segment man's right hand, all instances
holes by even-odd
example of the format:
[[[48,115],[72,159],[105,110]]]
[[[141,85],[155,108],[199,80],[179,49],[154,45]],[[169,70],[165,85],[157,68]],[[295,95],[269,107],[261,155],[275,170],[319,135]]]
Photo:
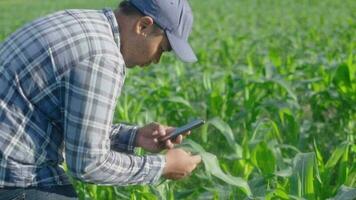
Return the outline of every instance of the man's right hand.
[[[181,149],[177,148],[178,149],[171,149],[167,151],[166,158],[166,163],[165,167],[163,171],[163,175],[165,178],[177,180],[177,179],[181,179],[190,175],[191,173],[197,166],[201,161],[201,156],[199,155],[195,155],[193,156],[189,153]]]

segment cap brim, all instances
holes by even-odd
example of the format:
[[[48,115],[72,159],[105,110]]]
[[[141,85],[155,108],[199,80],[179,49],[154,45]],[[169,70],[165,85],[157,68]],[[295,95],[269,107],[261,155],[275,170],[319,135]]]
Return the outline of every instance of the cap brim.
[[[183,61],[192,63],[197,61],[197,58],[191,47],[189,43],[183,39],[177,37],[171,33],[167,31],[166,30],[166,34],[172,48],[176,55]]]

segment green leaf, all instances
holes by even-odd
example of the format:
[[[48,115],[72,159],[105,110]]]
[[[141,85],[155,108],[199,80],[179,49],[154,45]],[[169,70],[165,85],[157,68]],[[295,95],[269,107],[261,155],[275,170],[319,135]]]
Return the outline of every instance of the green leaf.
[[[348,162],[350,161],[349,152],[349,145],[347,145],[346,149],[340,161],[340,163],[338,169],[338,184],[344,184],[347,179],[350,170],[349,169]]]
[[[179,96],[174,96],[176,97],[172,97],[165,100],[166,101],[174,103],[177,103],[182,104],[188,107],[188,108],[192,108],[191,104],[188,102],[190,101],[188,101],[183,98]]]
[[[283,177],[289,177],[293,174],[292,169],[293,168],[287,168],[282,170],[281,170],[274,173],[276,176]]]
[[[200,154],[202,158],[206,171],[207,174],[212,175],[220,179],[226,183],[236,186],[242,189],[247,195],[251,195],[252,194],[249,186],[245,180],[241,178],[232,176],[224,173],[221,169],[218,160],[216,156],[212,154],[205,151],[203,147],[197,143],[191,140],[187,139],[180,145],[180,146],[195,154]]]
[[[181,145],[180,146],[189,151],[193,153],[194,154],[201,154],[206,152],[202,146],[195,142],[189,139],[185,139]]]
[[[295,157],[293,161],[293,174],[290,179],[291,189],[290,193],[299,197],[303,197],[309,199],[315,199],[314,182],[314,171],[317,167],[316,165],[315,154],[313,153],[300,153],[295,156]]]
[[[136,194],[139,198],[138,199],[152,200],[156,200],[158,199],[157,196],[149,192],[147,192],[137,191]]]
[[[280,189],[276,189],[275,192],[276,197],[279,197],[283,199],[289,199],[288,195],[287,194],[284,190]]]
[[[258,197],[265,196],[266,195],[267,183],[266,179],[264,177],[260,176],[258,176],[248,181],[248,183],[252,192],[254,196],[254,197]]]
[[[230,126],[219,118],[217,117],[208,121],[208,123],[212,125],[216,128],[223,134],[231,148],[235,151],[238,157],[241,158],[242,156],[242,147],[238,144],[235,141],[234,135],[232,130]]]
[[[225,174],[221,169],[217,158],[215,155],[206,152],[201,154],[202,158],[203,161],[205,166],[206,172],[211,174],[217,178],[218,178],[228,184],[233,185],[241,189],[246,195],[251,196],[252,194],[248,184],[245,180],[239,177],[235,177],[231,175],[227,174]]]
[[[290,199],[288,195],[284,190],[280,189],[277,189],[267,194],[265,199],[268,200],[268,199],[272,200],[277,199],[287,200]]]
[[[270,49],[269,52],[269,57],[273,64],[278,67],[281,66],[282,62],[281,55],[280,56],[281,52],[280,52],[276,49]]]
[[[226,174],[221,170],[217,157],[214,155],[205,151],[203,147],[191,140],[187,139],[180,146],[187,150],[192,152],[195,154],[200,154],[202,158],[206,171],[207,174],[212,175],[218,178],[228,184],[236,186],[240,188],[249,196],[252,194],[249,186],[247,182],[243,179],[239,177],[235,177],[231,175],[227,174]]]
[[[356,170],[354,169],[355,170],[350,170],[350,174],[349,172],[346,182],[345,180],[345,185],[352,186],[356,186]]]
[[[262,142],[258,144],[253,151],[252,156],[254,162],[262,172],[265,175],[269,175],[273,173],[274,173],[276,166],[276,159],[272,151],[270,150],[265,142]]]
[[[347,187],[345,186],[341,186],[337,194],[334,198],[328,199],[331,200],[354,200],[356,196],[356,188]]]
[[[332,154],[328,161],[327,162],[325,166],[325,168],[328,168],[329,169],[334,167],[338,162],[346,151],[347,147],[347,145],[348,144],[344,143],[340,145],[339,145],[336,149]]]
[[[210,91],[211,91],[211,77],[210,79],[211,72],[207,71],[204,71],[203,76],[203,83],[205,90]]]
[[[318,166],[320,166],[321,169],[324,169],[324,164],[322,155],[318,148],[317,143],[316,145],[315,137],[313,140],[313,148],[316,155]]]
[[[318,179],[319,183],[323,183],[322,182],[320,175],[319,170],[323,172],[325,167],[324,168],[324,164],[322,156],[317,146],[315,139],[313,139],[313,144],[314,152],[316,156],[316,160],[318,168],[317,167],[316,173],[317,171],[316,178]]]
[[[286,90],[290,97],[295,101],[297,101],[297,96],[293,89],[292,88],[292,87],[288,82],[283,79],[281,79],[283,78],[278,76],[276,77],[275,77],[271,79],[268,80],[275,83],[276,83]]]
[[[341,88],[345,87],[350,88],[351,88],[351,84],[350,75],[349,69],[347,64],[341,64],[337,69],[335,73],[333,81],[334,81],[335,85],[336,85]]]

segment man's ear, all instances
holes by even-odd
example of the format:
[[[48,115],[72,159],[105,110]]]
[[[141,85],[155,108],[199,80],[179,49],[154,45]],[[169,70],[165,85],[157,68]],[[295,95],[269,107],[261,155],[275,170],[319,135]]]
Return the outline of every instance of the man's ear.
[[[144,16],[139,18],[136,24],[136,32],[139,34],[145,35],[146,36],[152,32],[153,30],[154,22],[152,18],[148,16]]]

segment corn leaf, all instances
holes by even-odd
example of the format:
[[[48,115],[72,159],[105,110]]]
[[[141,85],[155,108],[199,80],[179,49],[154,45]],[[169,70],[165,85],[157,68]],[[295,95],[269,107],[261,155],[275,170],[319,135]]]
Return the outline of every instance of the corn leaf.
[[[268,175],[274,173],[276,166],[276,159],[272,151],[270,150],[265,142],[260,142],[255,148],[253,152],[253,156],[252,157],[254,162],[262,172],[264,175]]]
[[[325,168],[329,168],[329,169],[334,167],[338,162],[341,158],[345,152],[347,148],[347,144],[345,143],[341,144],[343,145],[338,146],[334,152],[333,152],[331,156],[327,162],[325,166]]]
[[[170,98],[169,98],[164,101],[166,101],[174,103],[177,103],[182,104],[189,108],[192,108],[191,104],[188,102],[190,101],[188,101],[183,98],[179,96],[175,96]]]
[[[337,194],[334,198],[333,198],[327,200],[354,200],[356,197],[356,188],[347,187],[345,186],[341,186]]]
[[[209,121],[208,123],[212,125],[220,131],[224,136],[231,148],[236,152],[237,156],[237,157],[241,158],[242,156],[242,148],[235,140],[235,138],[233,132],[231,128],[227,123],[223,121],[219,118],[214,118],[210,120]]]
[[[233,185],[241,189],[246,195],[251,196],[252,194],[248,184],[245,180],[239,177],[235,177],[231,175],[227,174],[225,174],[221,169],[217,158],[215,155],[206,152],[206,153],[201,154],[205,167],[207,173],[209,173],[219,179],[231,185]]]
[[[300,153],[295,156],[295,157],[293,161],[293,174],[290,179],[291,189],[290,193],[293,195],[309,199],[315,199],[314,182],[314,173],[316,166],[315,154],[313,153]]]

